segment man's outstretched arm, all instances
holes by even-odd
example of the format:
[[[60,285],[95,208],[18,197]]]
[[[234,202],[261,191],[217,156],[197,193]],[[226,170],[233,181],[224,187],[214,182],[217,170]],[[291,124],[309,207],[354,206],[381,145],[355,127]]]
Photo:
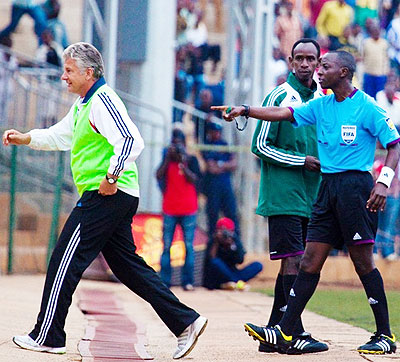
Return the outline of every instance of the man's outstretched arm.
[[[288,107],[248,107],[248,111],[246,113],[246,107],[242,106],[211,106],[212,110],[222,111],[224,119],[229,122],[235,118],[239,116],[244,116],[267,121],[288,121],[293,122],[294,120],[292,109]]]

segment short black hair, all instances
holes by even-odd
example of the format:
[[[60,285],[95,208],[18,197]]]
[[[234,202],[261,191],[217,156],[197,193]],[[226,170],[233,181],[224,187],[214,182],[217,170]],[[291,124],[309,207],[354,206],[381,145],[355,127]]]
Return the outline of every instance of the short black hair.
[[[320,47],[319,43],[315,40],[310,38],[302,38],[298,40],[293,44],[291,52],[291,57],[294,58],[294,50],[297,46],[298,45],[304,43],[311,43],[316,47],[317,51],[317,58],[321,57],[320,56]]]
[[[340,50],[336,50],[338,51],[331,51],[328,53],[332,53],[337,55],[336,60],[340,67],[345,67],[347,68],[349,73],[349,77],[350,81],[353,77],[356,70],[356,63],[355,59],[353,55],[346,51]]]

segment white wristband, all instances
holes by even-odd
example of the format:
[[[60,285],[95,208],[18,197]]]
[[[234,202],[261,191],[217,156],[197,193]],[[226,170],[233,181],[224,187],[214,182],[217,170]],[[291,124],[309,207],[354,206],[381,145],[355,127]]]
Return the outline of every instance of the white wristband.
[[[381,168],[382,169],[378,178],[376,181],[376,183],[381,183],[385,185],[389,188],[393,179],[395,174],[394,170],[389,167],[385,166]]]

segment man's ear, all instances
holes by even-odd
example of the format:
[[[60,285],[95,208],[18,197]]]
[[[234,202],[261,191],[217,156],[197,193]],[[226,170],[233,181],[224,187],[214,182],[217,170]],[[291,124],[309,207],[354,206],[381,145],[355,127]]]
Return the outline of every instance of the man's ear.
[[[93,68],[89,67],[87,68],[86,69],[86,75],[85,73],[86,80],[90,80],[94,78],[93,77],[94,72]]]
[[[347,67],[341,67],[340,72],[340,76],[341,78],[345,78],[348,77],[349,71]]]

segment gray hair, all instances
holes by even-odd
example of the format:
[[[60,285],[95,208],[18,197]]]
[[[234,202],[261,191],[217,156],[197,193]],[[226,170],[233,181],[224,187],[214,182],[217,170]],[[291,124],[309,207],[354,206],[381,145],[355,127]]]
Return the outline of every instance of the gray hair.
[[[69,46],[64,50],[63,57],[64,61],[70,58],[75,60],[78,67],[82,72],[89,68],[93,68],[93,78],[97,79],[101,78],[104,74],[104,65],[102,57],[99,51],[92,45],[88,43],[83,42],[79,42]]]

